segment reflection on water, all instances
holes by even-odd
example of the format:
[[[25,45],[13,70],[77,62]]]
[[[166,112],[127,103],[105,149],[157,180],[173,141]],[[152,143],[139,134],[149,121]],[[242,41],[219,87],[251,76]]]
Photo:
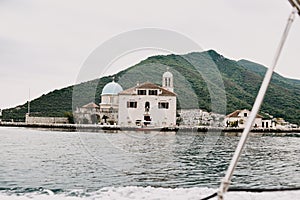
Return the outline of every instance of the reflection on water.
[[[111,133],[57,132],[53,131],[12,128],[0,128],[1,159],[0,164],[0,188],[34,188],[41,187],[55,189],[69,189],[82,188],[93,190],[108,186],[143,186],[166,187],[217,187],[226,170],[239,139],[237,136],[228,134],[220,136],[216,135],[215,144],[205,142],[206,134],[185,133],[129,132]],[[255,187],[259,188],[284,187],[291,187],[300,186],[300,165],[299,161],[300,153],[300,137],[275,137],[255,135],[250,138],[233,178],[233,185],[240,187]]]

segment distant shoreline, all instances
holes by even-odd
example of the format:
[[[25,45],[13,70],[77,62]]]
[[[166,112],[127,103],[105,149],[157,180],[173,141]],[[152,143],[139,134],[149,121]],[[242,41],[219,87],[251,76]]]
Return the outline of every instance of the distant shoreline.
[[[223,127],[196,126],[192,127],[188,126],[166,127],[153,129],[140,129],[136,127],[121,127],[117,125],[109,125],[87,124],[51,124],[41,123],[31,124],[23,122],[0,122],[0,126],[5,127],[17,127],[38,128],[42,128],[59,129],[75,131],[76,130],[88,130],[95,131],[99,130],[110,131],[154,131],[171,132],[169,131],[176,132],[230,132],[239,133],[243,132],[243,128]],[[284,129],[264,128],[253,128],[251,132],[260,133],[300,133],[300,128],[288,128]]]

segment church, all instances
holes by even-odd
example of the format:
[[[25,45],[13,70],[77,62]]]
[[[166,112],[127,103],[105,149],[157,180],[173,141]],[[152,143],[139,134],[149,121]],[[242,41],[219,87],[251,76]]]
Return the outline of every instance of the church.
[[[111,124],[117,124],[124,127],[141,126],[167,127],[176,125],[176,95],[174,92],[174,85],[173,74],[168,70],[162,75],[162,87],[147,81],[146,83],[138,84],[134,87],[124,90],[123,90],[121,86],[113,80],[113,81],[104,86],[101,96],[100,111],[100,119],[102,124],[108,123]]]
[[[122,127],[134,127],[138,126],[145,127],[171,127],[176,125],[176,95],[174,92],[174,85],[173,74],[168,70],[162,75],[162,86],[159,86],[153,83],[149,82],[138,84],[134,87],[124,90],[123,89],[120,84],[116,83],[114,80],[104,86],[101,95],[101,102],[98,107],[95,103],[90,103],[77,109],[76,113],[77,119],[81,119],[80,123],[84,123],[83,117],[87,123],[95,123],[94,118],[102,125],[119,125]],[[85,117],[89,112],[90,114],[97,117]],[[92,106],[92,110],[88,108]]]

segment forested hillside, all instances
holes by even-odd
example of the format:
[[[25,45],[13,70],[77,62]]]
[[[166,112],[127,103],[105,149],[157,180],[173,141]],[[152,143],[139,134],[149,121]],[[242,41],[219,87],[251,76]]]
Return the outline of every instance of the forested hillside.
[[[174,77],[175,92],[178,96],[178,108],[200,108],[209,111],[216,111],[229,113],[237,109],[251,109],[266,70],[264,66],[245,60],[235,61],[226,58],[214,51],[210,50],[205,52],[197,52],[184,55],[178,55],[156,56],[150,57],[136,65],[129,68],[114,75],[118,83],[125,89],[133,86],[140,82],[149,81],[161,85],[161,76],[168,68],[173,73]],[[35,116],[63,116],[68,112],[72,112],[72,107],[80,106],[93,101],[99,104],[101,91],[105,84],[112,80],[112,76],[108,77],[104,77],[77,85],[55,90],[36,99],[31,102],[31,114]],[[264,102],[261,109],[262,112],[271,114],[275,117],[282,117],[291,122],[299,124],[300,120],[300,80],[296,80],[285,78],[275,73],[273,77]],[[3,120],[24,120],[25,113],[27,112],[27,103],[14,108],[3,110]],[[224,89],[215,77],[219,74],[223,81]],[[212,108],[212,101],[219,102],[220,106],[214,104]],[[226,111],[221,107],[225,105]],[[224,97],[222,92],[225,89]]]

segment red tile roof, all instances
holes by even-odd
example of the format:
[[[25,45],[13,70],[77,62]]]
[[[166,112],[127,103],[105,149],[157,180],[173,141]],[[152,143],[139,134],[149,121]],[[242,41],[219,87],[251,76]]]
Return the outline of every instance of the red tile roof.
[[[238,117],[238,116],[240,113],[241,112],[244,110],[237,110],[227,115],[227,117]],[[256,118],[263,118],[263,116],[262,116],[258,114],[257,113]]]
[[[227,117],[238,117],[238,116],[241,111],[242,110],[237,110],[227,115]]]
[[[136,89],[158,89],[162,91],[162,93],[157,95],[160,96],[176,96],[176,94],[175,93],[168,90],[150,82],[147,82],[143,83],[134,87],[130,88],[119,93],[119,95],[137,95],[136,93]]]
[[[87,104],[81,107],[85,108],[99,108],[99,106],[93,102]]]

